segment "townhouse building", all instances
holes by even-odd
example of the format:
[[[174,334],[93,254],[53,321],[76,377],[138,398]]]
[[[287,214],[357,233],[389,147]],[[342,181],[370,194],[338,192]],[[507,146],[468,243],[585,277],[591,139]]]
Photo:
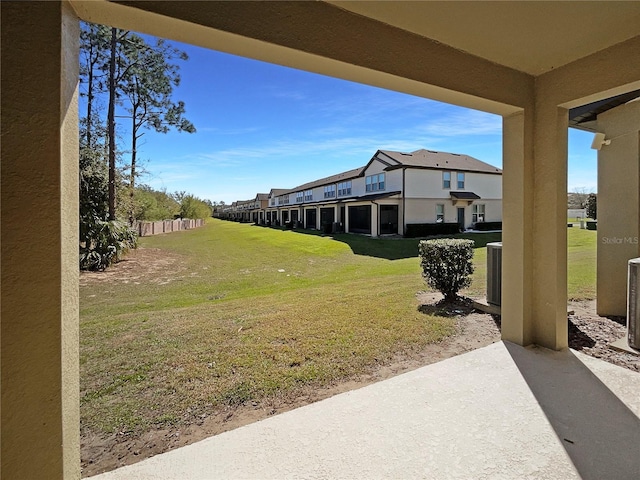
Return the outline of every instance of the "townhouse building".
[[[404,235],[408,224],[441,223],[457,223],[462,230],[471,228],[478,222],[501,222],[502,202],[502,170],[465,154],[449,153],[422,149],[409,153],[385,150],[378,150],[365,166],[303,184],[290,189],[271,189],[267,196],[266,205],[254,203],[250,217],[257,223],[276,225],[292,224],[303,228],[368,234],[374,236],[391,234]],[[243,204],[237,208],[249,208]]]

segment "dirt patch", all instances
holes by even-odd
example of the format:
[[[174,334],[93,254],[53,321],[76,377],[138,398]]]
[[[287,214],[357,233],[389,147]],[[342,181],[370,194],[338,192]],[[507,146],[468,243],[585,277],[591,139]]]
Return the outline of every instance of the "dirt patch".
[[[295,398],[271,398],[262,402],[253,402],[236,407],[223,408],[189,425],[171,429],[153,430],[138,436],[126,432],[105,436],[83,433],[81,446],[82,452],[82,475],[87,476],[115,469],[141,460],[265,418],[327,398],[337,394],[362,387],[490,344],[500,340],[500,318],[474,310],[469,299],[450,305],[443,305],[439,294],[423,292],[418,295],[421,312],[437,315],[444,315],[456,318],[456,334],[438,343],[428,345],[419,352],[406,352],[398,355],[388,364],[377,366],[365,375],[321,388],[309,388],[303,391]],[[625,335],[626,327],[620,318],[603,318],[595,315],[595,301],[571,302],[571,309],[576,312],[569,316],[569,342],[571,348],[637,372],[640,371],[640,357],[610,349],[608,345]],[[143,253],[146,262],[158,252],[148,251]],[[116,273],[116,268],[113,275],[114,281],[123,278]],[[162,269],[163,263],[156,259],[158,268]],[[163,261],[177,261],[168,259],[163,251]]]
[[[80,286],[104,283],[121,284],[138,284],[143,281],[147,283],[165,284],[184,276],[187,268],[180,255],[171,253],[166,250],[151,248],[138,248],[129,252],[123,260],[113,265],[105,271],[81,271],[79,279]]]

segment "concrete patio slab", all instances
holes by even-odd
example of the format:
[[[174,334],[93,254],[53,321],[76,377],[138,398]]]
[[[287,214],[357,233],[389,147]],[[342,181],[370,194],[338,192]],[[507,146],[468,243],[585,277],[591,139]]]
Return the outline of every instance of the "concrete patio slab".
[[[524,348],[505,342],[495,344],[353,391],[288,412],[92,478],[98,480],[233,479],[365,479],[388,478],[417,479],[506,479],[637,478],[640,465],[640,375],[630,371],[572,351],[555,352],[539,348]]]

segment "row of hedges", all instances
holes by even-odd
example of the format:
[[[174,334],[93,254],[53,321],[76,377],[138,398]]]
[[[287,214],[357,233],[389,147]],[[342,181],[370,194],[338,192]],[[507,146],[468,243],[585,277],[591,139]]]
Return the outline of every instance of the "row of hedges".
[[[493,222],[479,222],[475,223],[474,228],[476,230],[481,231],[502,230],[502,222],[500,221],[495,221]]]
[[[417,223],[415,224],[407,224],[405,232],[405,238],[411,238],[424,237],[438,235],[456,234],[460,232],[460,225],[457,223]]]

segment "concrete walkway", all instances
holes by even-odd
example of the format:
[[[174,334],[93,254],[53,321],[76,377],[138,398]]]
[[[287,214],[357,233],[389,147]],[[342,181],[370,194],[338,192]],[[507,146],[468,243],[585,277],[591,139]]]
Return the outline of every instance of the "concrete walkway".
[[[219,479],[535,479],[640,479],[640,375],[630,371],[572,351],[556,352],[538,348],[524,348],[502,342],[252,424],[93,478],[102,480]]]

